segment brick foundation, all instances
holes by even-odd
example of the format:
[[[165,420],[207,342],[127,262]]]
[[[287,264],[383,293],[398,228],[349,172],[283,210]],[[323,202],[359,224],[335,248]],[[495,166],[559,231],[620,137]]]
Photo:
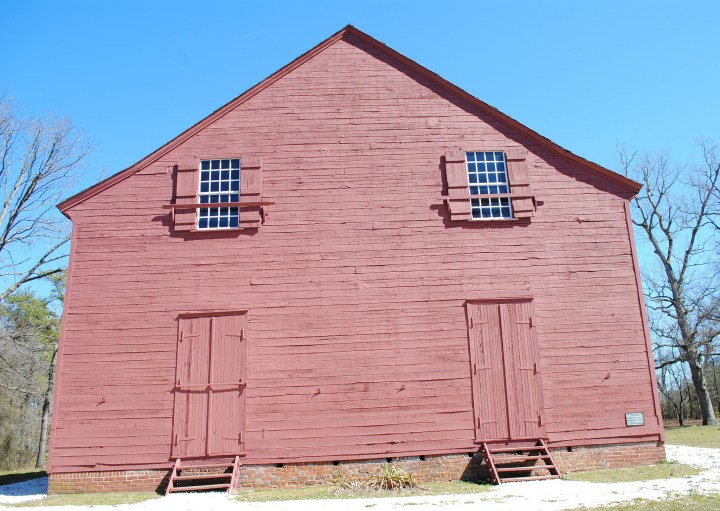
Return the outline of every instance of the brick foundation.
[[[108,471],[98,472],[83,472],[50,474],[48,480],[48,494],[89,493],[128,492],[150,492],[164,490],[169,478],[169,469],[155,470]]]
[[[645,443],[619,444],[584,447],[574,447],[567,449],[550,449],[552,457],[562,473],[611,468],[619,468],[633,466],[654,464],[666,459],[664,445],[658,446],[657,442]]]
[[[240,486],[257,488],[268,487],[292,487],[331,483],[340,476],[352,481],[365,481],[378,471],[379,465],[387,461],[386,459],[375,459],[341,462],[336,465],[332,462],[288,464],[283,466],[271,465],[245,465],[239,478]],[[394,465],[412,475],[420,482],[463,480],[468,481],[481,480],[487,476],[483,459],[478,454],[471,456],[463,453],[437,456],[394,458],[392,460]]]
[[[387,460],[379,459],[337,462],[300,463],[273,465],[244,465],[239,476],[240,487],[248,488],[281,487],[295,487],[333,483],[339,475],[349,480],[364,481],[377,472],[379,465]],[[665,448],[654,442],[555,449],[551,449],[552,456],[562,473],[577,471],[653,464],[665,459]],[[170,470],[137,470],[131,471],[90,472],[55,474],[49,475],[49,493],[95,493],[125,491],[162,491],[167,483]],[[393,463],[422,482],[458,481],[476,481],[486,479],[488,475],[483,458],[476,452],[472,457],[467,454],[454,454],[435,456],[393,458]]]

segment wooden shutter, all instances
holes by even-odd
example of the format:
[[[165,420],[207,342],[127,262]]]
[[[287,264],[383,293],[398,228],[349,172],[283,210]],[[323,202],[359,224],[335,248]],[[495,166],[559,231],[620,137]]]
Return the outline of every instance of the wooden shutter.
[[[511,199],[513,214],[515,218],[528,218],[533,216],[535,211],[535,204],[532,197],[527,164],[527,150],[520,148],[510,148],[505,151],[508,170],[508,177],[511,191],[513,195],[520,195],[520,197],[512,197]]]
[[[196,160],[190,160],[186,162],[182,162],[175,167],[176,179],[175,204],[191,204],[199,202],[198,196],[199,176],[198,164]],[[175,209],[173,216],[174,229],[177,231],[191,231],[195,229],[197,209]]]
[[[469,196],[469,186],[464,151],[459,150],[457,151],[450,151],[445,154],[445,170],[448,188],[448,197],[447,201],[451,220],[455,221],[460,220],[471,220],[471,208]]]
[[[262,187],[262,159],[258,158],[246,157],[241,160],[240,185],[240,202],[257,202],[261,201]],[[262,220],[262,207],[244,208],[240,210],[240,215],[239,224],[241,228],[257,228],[260,224]]]

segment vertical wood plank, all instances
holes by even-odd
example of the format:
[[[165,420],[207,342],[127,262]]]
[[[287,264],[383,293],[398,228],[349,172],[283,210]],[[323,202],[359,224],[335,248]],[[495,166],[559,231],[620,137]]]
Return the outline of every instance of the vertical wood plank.
[[[471,371],[476,406],[475,411],[475,423],[476,441],[488,441],[505,439],[509,438],[507,409],[506,405],[502,345],[500,326],[499,309],[497,304],[481,303],[483,304],[467,303],[471,344],[474,355],[474,361]]]
[[[246,396],[245,385],[239,382],[245,382],[247,341],[243,337],[246,314],[220,316],[215,318],[215,339],[214,344],[216,356],[213,372],[212,381],[217,382],[238,382],[237,386],[225,385],[216,387],[213,391],[212,426],[211,435],[212,441],[209,453],[214,455],[227,454],[243,454],[245,450],[245,440],[244,436],[245,422],[245,404]]]

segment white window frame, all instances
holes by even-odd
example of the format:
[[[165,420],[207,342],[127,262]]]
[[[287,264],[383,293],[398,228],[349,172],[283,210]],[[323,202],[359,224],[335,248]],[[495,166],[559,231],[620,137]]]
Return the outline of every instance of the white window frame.
[[[470,198],[471,216],[471,221],[501,221],[514,219],[511,201],[509,195],[511,190],[508,175],[507,157],[504,151],[490,150],[465,151],[465,167],[469,185],[468,189],[470,195],[482,195],[487,197],[481,198]],[[478,159],[478,155],[482,155],[482,159]],[[484,168],[480,171],[480,163]],[[476,212],[481,216],[476,217]]]
[[[231,230],[239,228],[240,213],[238,207],[212,207],[212,204],[229,202],[234,203],[239,202],[240,192],[240,175],[242,171],[242,160],[238,158],[210,158],[200,160],[198,175],[198,199],[200,203],[206,204],[210,207],[200,207],[197,211],[196,228],[201,231],[214,230]],[[204,171],[211,173],[207,181],[202,180]],[[217,180],[211,179],[214,171],[220,172]],[[217,226],[210,227],[212,219],[217,219]],[[228,178],[223,180],[222,175],[224,171],[228,171]],[[237,169],[237,179],[233,178],[231,173]],[[227,222],[227,226],[219,226],[225,218]],[[218,162],[218,169],[213,169],[213,162]],[[212,190],[213,183],[218,185],[218,190]],[[203,191],[203,184],[208,184],[208,190]],[[223,162],[229,162],[227,168],[223,169]],[[237,182],[237,190],[232,190],[234,182]],[[209,169],[203,169],[203,164],[207,162]],[[227,190],[222,190],[223,184],[227,184]],[[228,200],[219,200],[225,195]],[[232,163],[237,160],[237,167]],[[206,226],[202,226],[205,219]],[[208,202],[203,202],[206,197]],[[217,198],[213,203],[213,197]]]

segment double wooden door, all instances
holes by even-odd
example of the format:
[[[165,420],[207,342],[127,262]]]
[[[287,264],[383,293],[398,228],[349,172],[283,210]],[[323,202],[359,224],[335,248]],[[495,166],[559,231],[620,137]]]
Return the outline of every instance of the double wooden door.
[[[500,441],[545,438],[545,433],[540,374],[537,361],[537,350],[532,321],[532,303],[528,300],[509,300],[494,302],[468,302],[467,307],[475,420],[475,436],[477,441]]]
[[[173,430],[173,446],[172,453],[174,457],[195,457],[229,455],[240,455],[245,453],[246,350],[246,314],[242,312],[180,316],[179,323]]]

